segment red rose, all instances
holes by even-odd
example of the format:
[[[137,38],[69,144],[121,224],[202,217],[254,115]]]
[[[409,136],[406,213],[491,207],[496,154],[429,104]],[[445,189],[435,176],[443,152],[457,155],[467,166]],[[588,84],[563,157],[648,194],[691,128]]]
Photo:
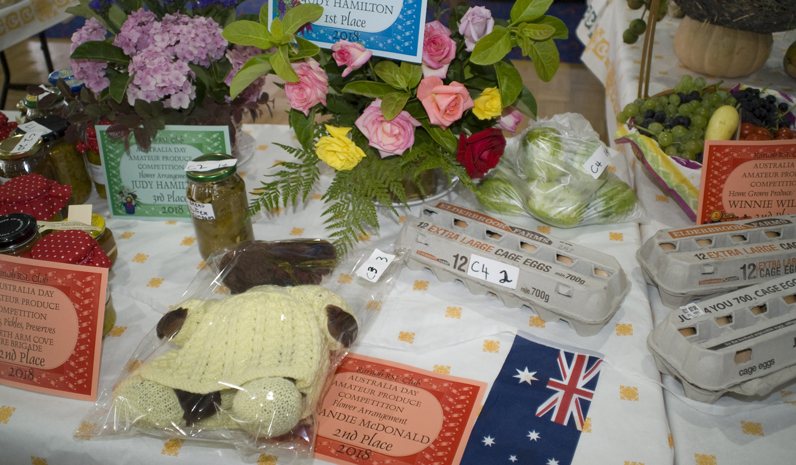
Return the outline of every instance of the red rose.
[[[468,175],[473,179],[483,178],[485,173],[496,166],[504,152],[506,141],[501,130],[496,128],[490,128],[468,137],[463,132],[459,138],[457,153],[457,161],[466,168]]]

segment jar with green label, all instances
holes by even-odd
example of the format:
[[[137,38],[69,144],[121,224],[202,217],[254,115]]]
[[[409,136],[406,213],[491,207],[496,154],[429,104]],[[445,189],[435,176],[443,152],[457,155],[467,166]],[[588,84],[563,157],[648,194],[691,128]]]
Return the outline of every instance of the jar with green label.
[[[237,173],[235,165],[218,167],[216,162],[234,160],[231,156],[223,154],[207,154],[197,158],[192,162],[209,162],[209,166],[201,167],[197,170],[187,171],[188,184],[187,193],[189,208],[196,231],[197,241],[202,258],[207,259],[213,252],[233,247],[238,243],[254,239],[251,221],[247,217],[248,203],[244,181]]]
[[[66,107],[65,99],[57,88],[47,88],[48,92],[38,95],[28,94],[17,106],[18,111],[20,109],[22,122],[30,121],[47,116],[60,116]],[[56,95],[56,100],[53,104],[46,107],[41,107],[38,102],[44,97],[52,94]]]

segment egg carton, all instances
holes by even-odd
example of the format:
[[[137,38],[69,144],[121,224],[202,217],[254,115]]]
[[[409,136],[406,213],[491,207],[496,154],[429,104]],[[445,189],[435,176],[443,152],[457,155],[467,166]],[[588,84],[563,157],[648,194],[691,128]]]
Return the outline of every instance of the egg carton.
[[[796,273],[695,303],[691,303],[671,312],[648,336],[647,345],[654,357],[659,370],[676,378],[683,384],[685,396],[698,401],[713,403],[723,395],[732,392],[746,396],[765,395],[781,384],[796,378]]]
[[[494,294],[508,307],[528,306],[547,322],[564,320],[582,336],[595,335],[612,318],[630,289],[630,284],[618,262],[611,256],[490,217],[481,213],[443,202],[433,206],[424,206],[419,217],[408,217],[396,243],[396,247],[402,246],[412,250],[406,266],[417,271],[428,267],[442,281],[461,280],[473,294]]]
[[[695,299],[704,299],[728,293],[737,289],[796,272],[796,214],[762,219],[754,219],[696,226],[690,228],[661,230],[645,242],[636,255],[648,283],[657,286],[664,305],[675,309]]]

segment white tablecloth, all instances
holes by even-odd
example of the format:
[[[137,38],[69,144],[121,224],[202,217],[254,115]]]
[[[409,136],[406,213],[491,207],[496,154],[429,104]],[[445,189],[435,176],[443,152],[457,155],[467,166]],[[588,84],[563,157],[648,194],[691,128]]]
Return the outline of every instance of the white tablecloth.
[[[666,409],[673,440],[676,463],[684,465],[722,465],[757,463],[792,465],[796,460],[796,421],[796,386],[783,386],[765,399],[751,401],[725,396],[712,406],[698,403],[684,398],[680,384],[664,375]],[[609,134],[613,134],[617,127],[615,116],[623,107],[637,98],[637,94],[643,35],[635,45],[623,44],[622,34],[632,19],[640,17],[641,10],[630,10],[624,0],[593,0],[577,32],[579,38],[587,44],[582,60],[606,86],[606,116]],[[635,162],[625,144],[618,148],[624,151],[634,167],[636,190],[643,205],[652,219],[640,227],[643,241],[660,229],[693,225],[674,199],[664,194],[642,165]],[[653,53],[649,94],[653,95],[664,90],[673,88],[683,75],[700,76],[686,68],[677,60],[673,50],[673,38],[680,21],[668,17],[657,24]],[[792,94],[796,88],[796,82],[782,70],[782,59],[789,44],[796,38],[792,33],[774,33],[774,43],[770,57],[761,70],[751,76],[724,80],[723,86],[733,86],[739,82],[760,87],[768,87]],[[670,310],[661,304],[657,288],[647,286],[655,321],[660,321]],[[704,76],[709,84],[722,79],[711,76]]]
[[[599,334],[584,339],[564,323],[545,323],[528,309],[506,309],[496,298],[471,295],[461,283],[441,283],[429,272],[404,271],[372,324],[352,351],[434,371],[493,383],[518,329],[555,341],[604,353],[606,360],[575,457],[575,464],[667,464],[672,462],[672,438],[669,433],[660,378],[644,342],[653,325],[646,287],[633,255],[642,242],[637,224],[629,224],[561,230],[544,226],[531,219],[513,220],[521,224],[616,256],[632,283],[632,289],[618,312]],[[119,258],[111,274],[111,290],[118,314],[117,325],[103,343],[100,391],[110,388],[143,335],[152,328],[170,305],[176,303],[202,264],[191,223],[113,219],[107,221],[118,242]],[[239,463],[241,459],[234,450],[212,448],[178,440],[167,441],[144,437],[103,440],[75,440],[72,434],[81,426],[81,420],[91,404],[0,386],[0,464],[184,463],[199,464]],[[263,216],[254,225],[255,237],[263,240],[324,237],[321,194],[331,181],[330,172],[324,172],[319,190],[302,205]],[[238,168],[250,190],[256,187],[275,162],[290,157],[273,143],[297,144],[287,126],[243,126],[257,140],[254,159]],[[403,219],[380,214],[381,233],[365,239],[363,247],[388,246],[400,230]],[[96,211],[108,215],[107,206],[93,196]],[[473,206],[471,194],[455,199],[455,203]],[[264,454],[256,459],[263,464],[282,463]],[[615,169],[620,176],[627,170],[622,162]],[[337,273],[330,279],[343,282],[348,278]]]

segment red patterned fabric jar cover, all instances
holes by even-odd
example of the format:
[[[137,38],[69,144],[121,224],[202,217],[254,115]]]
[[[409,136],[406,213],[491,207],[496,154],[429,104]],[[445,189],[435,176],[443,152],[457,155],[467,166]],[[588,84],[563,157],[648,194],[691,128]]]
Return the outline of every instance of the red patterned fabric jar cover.
[[[88,233],[78,230],[64,230],[50,233],[38,242],[26,257],[36,259],[65,263],[110,268],[111,262],[98,243]]]
[[[35,217],[37,221],[49,221],[63,208],[67,205],[71,194],[71,185],[61,185],[38,174],[29,174],[13,178],[0,186],[0,214],[19,213],[26,213]]]

